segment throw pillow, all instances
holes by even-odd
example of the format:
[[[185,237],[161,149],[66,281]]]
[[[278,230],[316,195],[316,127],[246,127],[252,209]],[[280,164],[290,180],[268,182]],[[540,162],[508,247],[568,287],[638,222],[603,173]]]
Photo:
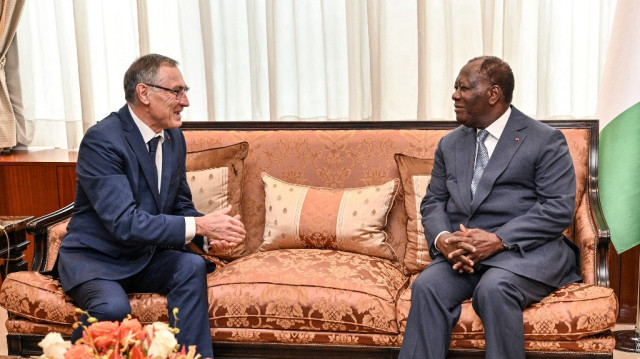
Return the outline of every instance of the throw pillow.
[[[402,184],[401,190],[404,200],[405,211],[407,215],[407,235],[408,241],[405,254],[404,262],[408,269],[413,273],[420,273],[430,262],[429,249],[424,233],[424,229],[421,219],[420,205],[422,200],[426,193],[426,189],[431,179],[431,173],[433,166],[433,159],[416,158],[402,154],[396,154],[394,155]]]
[[[287,183],[263,172],[262,177],[265,187],[265,220],[264,241],[260,248],[261,251],[280,249],[306,248],[332,249],[369,255],[393,260],[397,260],[397,254],[387,242],[387,235],[384,228],[399,186],[399,179],[394,179],[380,185],[357,188],[341,189],[314,187]]]
[[[217,167],[196,171],[189,171],[187,174],[187,181],[191,191],[194,205],[197,211],[206,214],[229,206],[229,167]]]
[[[248,153],[248,142],[242,142],[228,146],[187,153],[186,158],[186,179],[191,191],[195,209],[202,213],[207,214],[231,205],[231,215],[241,214],[242,187],[244,160]],[[204,254],[229,259],[238,258],[244,254],[245,247],[243,242],[233,249],[220,251],[210,250]],[[203,254],[202,250],[192,243],[189,247],[196,253]]]

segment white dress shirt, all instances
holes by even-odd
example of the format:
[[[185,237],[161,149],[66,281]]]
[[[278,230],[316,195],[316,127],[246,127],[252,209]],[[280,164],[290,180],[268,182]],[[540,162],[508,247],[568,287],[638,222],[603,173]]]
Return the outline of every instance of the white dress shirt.
[[[158,187],[158,192],[160,192],[162,175],[162,163],[163,159],[162,154],[162,145],[164,141],[164,131],[160,131],[159,133],[155,133],[152,129],[139,119],[129,105],[129,111],[144,140],[146,145],[152,138],[160,136],[160,140],[156,152],[155,164],[157,169]],[[196,234],[196,226],[194,217],[184,217],[185,223],[185,243],[187,244],[192,241]],[[148,145],[147,146],[147,150],[149,150]]]

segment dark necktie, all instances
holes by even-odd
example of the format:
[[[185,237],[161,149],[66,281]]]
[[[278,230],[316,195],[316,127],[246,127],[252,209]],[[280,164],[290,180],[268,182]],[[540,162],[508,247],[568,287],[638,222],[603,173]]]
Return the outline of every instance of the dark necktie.
[[[148,141],[149,149],[149,154],[153,161],[154,166],[155,168],[155,161],[157,148],[160,138],[160,136],[157,136]]]
[[[156,164],[156,155],[158,144],[160,140],[161,136],[157,136],[148,141],[149,148],[149,151],[150,161],[153,167],[152,167],[157,178],[158,178],[158,170]],[[158,186],[160,185],[158,182]]]
[[[477,141],[478,147],[476,157],[475,165],[471,184],[471,188],[472,196],[475,195],[476,190],[480,179],[487,164],[489,159],[488,152],[484,142],[489,133],[488,131],[484,130],[480,130],[477,135]]]
[[[150,160],[154,170],[155,170],[157,176],[156,155],[158,144],[160,140],[160,136],[157,136],[148,141]]]

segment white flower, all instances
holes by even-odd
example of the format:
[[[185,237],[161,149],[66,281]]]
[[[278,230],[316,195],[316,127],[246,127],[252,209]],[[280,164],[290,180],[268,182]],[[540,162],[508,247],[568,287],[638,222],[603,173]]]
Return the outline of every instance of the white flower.
[[[71,341],[64,341],[60,333],[51,332],[47,334],[43,340],[37,344],[43,349],[43,354],[40,358],[55,359],[64,359],[64,354],[71,346]]]
[[[176,348],[178,343],[171,328],[165,323],[160,323],[156,322],[149,325],[145,326],[145,330],[150,334],[151,340],[148,350],[148,356],[152,358],[167,358]]]

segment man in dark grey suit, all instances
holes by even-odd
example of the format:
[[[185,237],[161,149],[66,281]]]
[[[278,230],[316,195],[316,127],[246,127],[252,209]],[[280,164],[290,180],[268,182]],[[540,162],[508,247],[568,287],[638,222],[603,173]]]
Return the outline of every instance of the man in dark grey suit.
[[[203,215],[195,210],[186,178],[185,166],[186,146],[181,130],[182,110],[190,104],[186,94],[188,89],[175,60],[155,53],[138,58],[125,73],[124,87],[127,104],[88,130],[80,146],[77,164],[77,188],[73,214],[60,248],[56,267],[63,288],[80,307],[99,320],[120,321],[131,312],[127,292],[159,292],[167,295],[170,323],[180,329],[176,339],[180,345],[197,345],[196,350],[205,358],[213,356],[208,313],[205,260],[198,255],[182,251],[187,242],[201,241],[205,235],[211,248],[232,248],[244,239],[245,230],[239,216],[229,216],[230,208]],[[170,311],[179,308],[178,323]],[[78,339],[82,332],[76,329],[72,339]]]
[[[435,154],[431,181],[421,205],[422,221],[433,262],[418,276],[412,287],[412,302],[399,358],[444,358],[448,350],[453,327],[459,318],[462,301],[471,297],[473,308],[482,320],[485,331],[486,358],[525,358],[524,335],[522,310],[564,284],[579,281],[577,248],[563,236],[562,232],[572,221],[575,203],[575,174],[565,138],[561,132],[528,117],[510,105],[514,86],[514,76],[508,64],[497,57],[479,57],[471,60],[462,68],[455,82],[454,103],[457,121],[462,125],[441,139]]]

